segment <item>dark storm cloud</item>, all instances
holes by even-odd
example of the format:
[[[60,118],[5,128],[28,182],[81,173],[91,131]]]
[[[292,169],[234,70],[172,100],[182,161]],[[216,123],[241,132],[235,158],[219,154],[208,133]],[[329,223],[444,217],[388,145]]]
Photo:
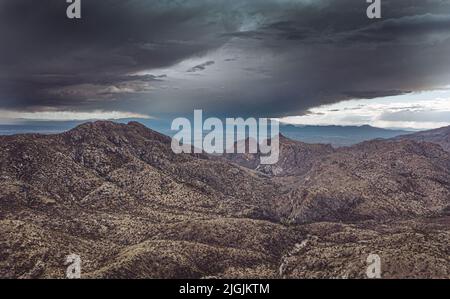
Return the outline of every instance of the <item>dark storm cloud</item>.
[[[450,15],[433,15],[429,13],[423,15],[398,17],[398,18],[382,20],[368,24],[365,22],[355,29],[348,30],[331,30],[328,28],[325,30],[318,30],[315,28],[310,28],[302,21],[282,21],[269,24],[257,30],[241,32],[227,33],[226,36],[274,41],[300,41],[306,43],[323,43],[336,44],[340,43],[347,44],[350,42],[359,43],[375,43],[379,44],[385,42],[411,42],[416,39],[433,34],[448,34],[450,26]]]
[[[382,0],[382,20],[369,20],[365,13],[368,3],[360,0],[233,0],[183,0],[114,0],[82,1],[82,20],[68,20],[65,15],[66,4],[64,0],[0,0],[0,108],[22,110],[57,109],[87,110],[92,109],[110,109],[142,111],[150,113],[192,112],[193,108],[203,108],[212,113],[277,116],[300,114],[312,107],[354,98],[375,98],[446,86],[450,79],[450,1],[430,0]],[[182,73],[201,71],[203,75],[172,79],[170,72],[157,73],[159,68],[167,69],[187,59],[195,59],[194,65],[183,69]],[[221,55],[216,53],[216,49],[222,49]],[[153,75],[140,75],[144,71]]]
[[[146,81],[156,79],[130,77],[129,74],[143,70],[168,66],[193,55],[199,55],[224,43],[226,39],[217,37],[226,27],[236,29],[229,21],[213,17],[221,11],[220,5],[213,5],[205,2],[196,4],[192,1],[132,1],[116,0],[82,1],[82,20],[67,20],[65,13],[67,5],[65,0],[47,0],[43,1],[23,0],[0,0],[0,98],[1,106],[23,108],[43,106],[79,106],[92,99],[78,98],[69,99],[57,97],[51,90],[86,84],[101,85],[101,89],[110,85],[132,81]]]
[[[388,90],[374,91],[366,90],[364,91],[352,91],[344,92],[343,94],[351,98],[360,99],[371,99],[385,97],[399,95],[410,93],[412,92],[410,91],[394,90]]]
[[[320,4],[303,7],[291,7],[286,11],[284,20],[273,20],[250,30],[226,34],[239,38],[242,44],[251,44],[247,48],[255,49],[255,55],[259,55],[262,48],[272,55],[271,77],[248,87],[245,93],[247,99],[258,99],[260,104],[246,100],[240,107],[241,111],[266,115],[292,115],[304,113],[309,107],[351,99],[362,98],[366,99],[403,94],[415,91],[438,88],[450,84],[450,1],[382,1],[384,20],[368,20],[365,15],[366,1],[349,1],[321,1]]]

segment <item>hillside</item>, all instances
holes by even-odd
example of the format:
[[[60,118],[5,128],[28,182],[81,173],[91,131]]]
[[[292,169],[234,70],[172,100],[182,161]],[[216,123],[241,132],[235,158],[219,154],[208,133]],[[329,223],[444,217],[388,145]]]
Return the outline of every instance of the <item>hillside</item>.
[[[445,151],[450,151],[450,127],[444,127],[436,129],[427,131],[415,133],[397,137],[397,139],[401,140],[403,139],[408,140],[412,140],[420,142],[427,142],[439,144]]]
[[[259,171],[270,176],[299,176],[308,172],[315,163],[319,161],[322,157],[335,151],[330,145],[314,144],[309,144],[289,139],[281,134],[278,136],[280,156],[277,163],[272,165],[265,165],[261,164],[261,154],[259,151],[255,154],[247,153],[243,154],[225,154],[224,158],[229,161],[244,167]],[[248,139],[237,142],[234,149],[245,146],[248,152],[249,147],[249,143],[253,143],[254,147],[257,148],[256,141]]]

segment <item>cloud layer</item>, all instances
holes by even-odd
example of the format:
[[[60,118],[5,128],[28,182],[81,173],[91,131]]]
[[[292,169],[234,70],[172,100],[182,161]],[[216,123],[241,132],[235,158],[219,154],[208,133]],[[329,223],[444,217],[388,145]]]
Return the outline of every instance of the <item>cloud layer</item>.
[[[369,20],[365,13],[368,4],[359,0],[238,0],[234,1],[220,0],[179,1],[117,0],[82,1],[82,20],[68,20],[65,15],[67,4],[62,0],[0,0],[0,109],[14,111],[120,111],[150,115],[165,115],[191,113],[193,109],[205,109],[209,114],[222,115],[286,116],[305,113],[310,108],[345,100],[375,98],[437,88],[448,85],[450,74],[450,1],[426,0],[382,0],[382,20]]]
[[[305,115],[281,118],[282,122],[307,125],[361,125],[370,124],[377,127],[397,128],[421,130],[450,126],[450,89],[442,89],[438,90],[422,92],[403,95],[385,97],[366,100],[353,100],[312,108]]]

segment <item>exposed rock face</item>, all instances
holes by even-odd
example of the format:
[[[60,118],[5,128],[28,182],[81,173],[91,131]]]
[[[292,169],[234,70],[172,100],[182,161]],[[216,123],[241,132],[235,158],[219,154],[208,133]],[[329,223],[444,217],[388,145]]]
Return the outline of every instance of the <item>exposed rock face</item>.
[[[122,125],[106,122],[83,124],[72,131],[57,135],[20,135],[0,138],[0,278],[63,278],[66,270],[65,257],[71,254],[81,255],[83,277],[128,278],[158,278],[245,277],[264,278],[295,277],[333,277],[345,274],[350,266],[350,277],[364,277],[365,267],[363,263],[369,251],[376,250],[387,263],[385,277],[449,277],[449,239],[450,223],[447,218],[450,211],[449,154],[436,145],[411,141],[375,141],[337,150],[327,146],[311,146],[281,138],[280,173],[263,174],[251,163],[246,168],[222,159],[205,155],[175,155],[170,148],[170,139],[137,123]],[[395,267],[407,267],[410,271],[397,271]],[[407,257],[417,252],[418,257],[411,260]],[[250,156],[252,163],[259,158]],[[405,258],[396,260],[398,254]],[[332,224],[342,221],[348,224]],[[322,262],[336,258],[334,262]]]

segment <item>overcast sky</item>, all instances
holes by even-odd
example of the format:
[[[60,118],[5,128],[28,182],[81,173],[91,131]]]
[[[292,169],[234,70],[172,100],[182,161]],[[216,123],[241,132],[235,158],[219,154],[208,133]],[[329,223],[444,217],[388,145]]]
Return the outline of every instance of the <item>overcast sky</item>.
[[[18,119],[72,119],[146,117],[167,118],[192,113],[194,109],[202,109],[213,116],[261,116],[274,117],[297,123],[322,124],[369,124],[386,127],[430,128],[450,124],[450,0],[382,0],[382,20],[369,20],[366,15],[366,0],[104,0],[82,0],[82,20],[66,19],[66,0],[0,0],[0,122],[8,122]]]

